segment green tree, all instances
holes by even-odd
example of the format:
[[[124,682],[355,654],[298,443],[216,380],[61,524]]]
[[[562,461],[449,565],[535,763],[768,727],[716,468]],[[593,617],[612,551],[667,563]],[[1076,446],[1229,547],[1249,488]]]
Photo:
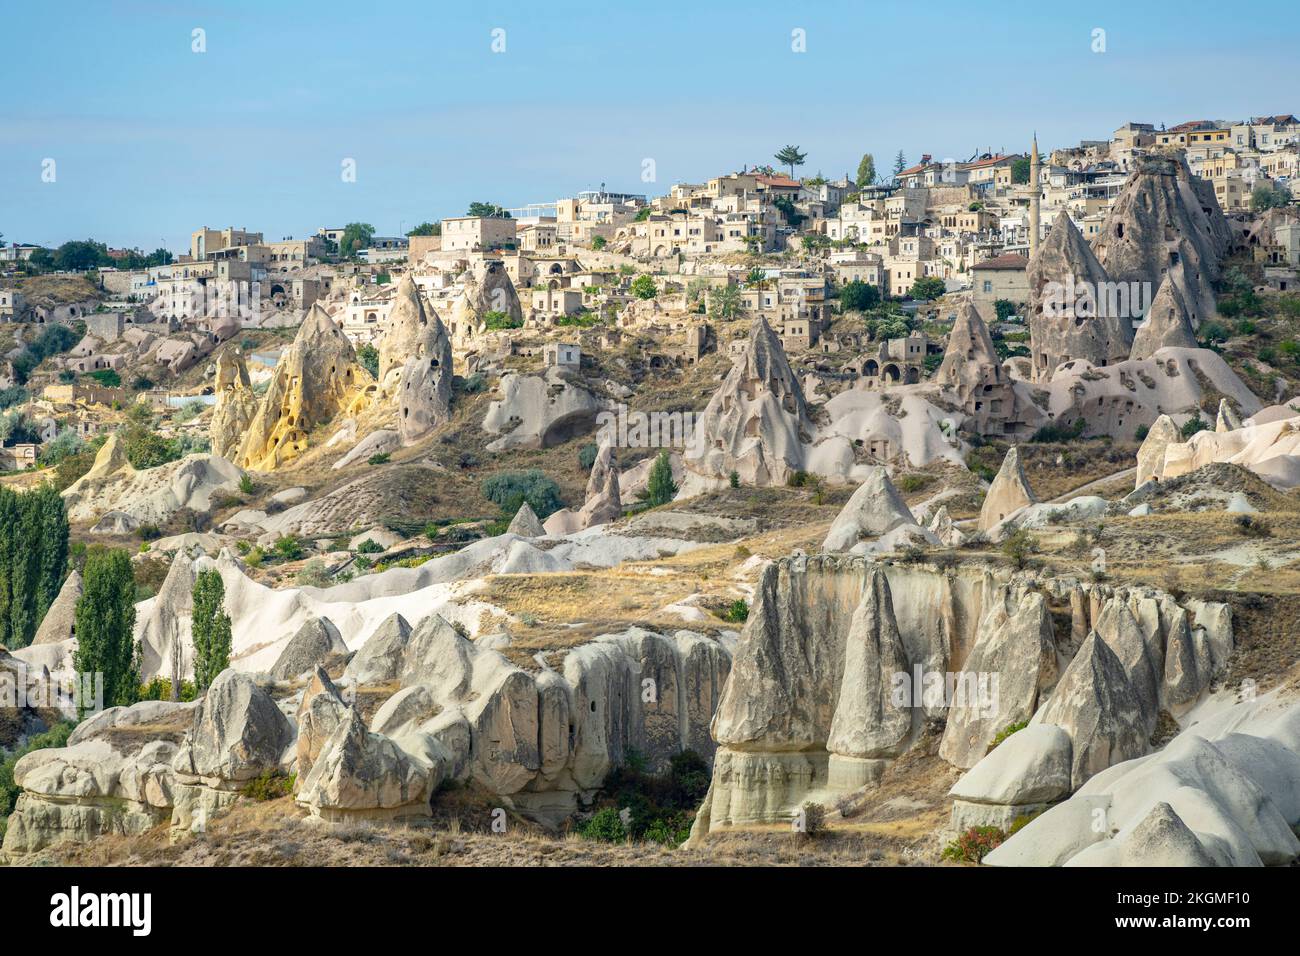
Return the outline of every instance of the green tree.
[[[1291,196],[1289,191],[1283,187],[1262,183],[1255,186],[1252,191],[1250,204],[1252,212],[1262,212],[1275,208],[1285,207],[1290,202]]]
[[[539,519],[544,519],[558,510],[563,504],[559,486],[539,469],[534,468],[523,471],[499,473],[485,480],[481,488],[483,495],[502,509],[502,515],[513,517],[522,503],[527,502]]]
[[[221,672],[228,667],[232,643],[231,619],[224,609],[224,585],[219,572],[214,569],[199,572],[193,587],[192,631],[194,650],[193,668],[196,685],[201,690],[206,689]]]
[[[841,288],[839,296],[841,311],[866,311],[877,307],[880,302],[880,293],[878,288],[874,285],[855,279],[847,283]]]
[[[36,617],[38,622],[43,618],[61,589],[67,568],[69,544],[69,526],[63,499],[53,485],[47,483],[28,495],[34,495],[32,508],[39,516],[39,550],[39,554],[36,599]]]
[[[597,235],[592,238],[591,243],[591,248],[596,251],[601,251],[606,247],[607,243],[605,237]]]
[[[677,492],[677,487],[673,479],[673,474],[668,452],[665,450],[660,453],[651,469],[648,479],[647,490],[647,500],[651,506],[660,506],[672,501]]]
[[[631,283],[630,290],[636,297],[643,300],[647,300],[655,298],[658,291],[653,278],[649,275],[644,274],[639,276]]]
[[[860,189],[873,184],[876,180],[876,169],[873,155],[870,153],[865,153],[859,163],[856,180],[856,184]]]
[[[372,376],[377,378],[379,369],[379,354],[377,348],[373,345],[369,343],[365,343],[356,350],[357,357],[360,364],[370,372]]]
[[[83,574],[83,593],[76,606],[75,623],[78,645],[74,655],[74,669],[81,675],[101,675],[103,683],[103,702],[105,706],[131,705],[137,699],[140,681],[138,653],[133,636],[135,620],[135,582],[129,555],[125,550],[96,548],[87,553]],[[90,707],[90,701],[82,701],[83,712]]]
[[[426,222],[422,223],[406,233],[407,237],[422,236],[441,236],[441,226],[440,222]]]
[[[739,314],[741,307],[741,294],[738,287],[730,284],[713,288],[708,292],[708,315],[716,319],[729,320],[734,318]]]
[[[488,217],[511,218],[509,212],[501,206],[494,203],[477,201],[470,203],[466,215],[473,217]]]
[[[1011,167],[1013,184],[1028,184],[1031,170],[1031,163],[1029,158],[1025,157],[1021,157],[1014,160]]]
[[[995,314],[999,322],[1004,322],[1013,315],[1016,315],[1016,307],[1014,303],[1008,300],[1002,299],[997,299],[994,303]]]
[[[946,285],[942,279],[932,276],[922,276],[915,280],[909,291],[909,296],[914,299],[927,301],[935,299],[943,295],[946,290]]]
[[[896,156],[893,167],[893,174],[896,179],[907,167],[904,151],[900,149]]]
[[[800,151],[797,146],[787,145],[775,154],[775,159],[780,163],[789,167],[791,178],[794,178],[794,170],[796,166],[804,165],[806,158],[806,154]]]
[[[55,251],[53,259],[56,268],[63,271],[84,271],[114,262],[107,254],[107,247],[102,243],[88,239],[65,242]]]
[[[375,232],[374,226],[367,223],[354,222],[346,225],[342,236],[339,242],[339,252],[345,258],[351,258],[361,249],[368,248]]]

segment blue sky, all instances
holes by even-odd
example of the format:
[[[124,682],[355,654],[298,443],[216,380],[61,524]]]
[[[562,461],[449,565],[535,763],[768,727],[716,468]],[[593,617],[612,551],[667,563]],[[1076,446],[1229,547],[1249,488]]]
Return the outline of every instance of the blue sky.
[[[869,150],[884,172],[900,147],[912,162],[922,153],[963,159],[982,149],[1024,150],[1035,128],[1043,149],[1107,135],[1124,121],[1167,122],[1300,111],[1300,3],[1259,0],[1236,12],[1220,3],[1139,4],[772,2],[477,3],[393,0],[364,4],[301,0],[9,2],[0,19],[0,64],[7,92],[0,100],[0,231],[6,240],[48,244],[89,236],[116,246],[187,248],[189,232],[202,225],[248,227],[276,239],[354,220],[369,221],[384,235],[463,210],[472,199],[519,206],[599,186],[649,194],[771,159],[780,145],[796,143],[809,154],[803,174],[843,175]],[[55,159],[56,182],[41,182],[42,160]],[[657,182],[640,181],[645,158],[655,159]],[[343,159],[356,160],[356,182],[341,181]],[[205,30],[207,53],[191,52],[195,28]],[[794,29],[806,30],[806,53],[790,49]],[[1106,30],[1106,52],[1092,52],[1093,29]],[[491,51],[493,29],[505,29],[505,53]]]

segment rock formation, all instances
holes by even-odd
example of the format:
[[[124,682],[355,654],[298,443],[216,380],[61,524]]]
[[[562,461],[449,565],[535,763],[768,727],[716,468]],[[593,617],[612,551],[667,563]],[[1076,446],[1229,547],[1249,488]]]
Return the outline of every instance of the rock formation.
[[[725,481],[734,470],[745,485],[782,485],[790,474],[804,467],[805,444],[811,440],[813,428],[801,386],[786,357],[779,338],[761,316],[753,322],[746,347],[697,420],[695,431],[683,457],[686,470],[715,481]]]
[[[1227,253],[1231,235],[1210,183],[1192,174],[1182,156],[1152,156],[1142,159],[1112,204],[1095,243],[1097,258],[1113,281],[1125,284],[1138,283],[1148,290],[1158,290],[1167,274],[1175,280],[1193,326],[1215,312],[1215,302],[1211,284],[1221,276],[1220,259]]]
[[[523,537],[539,537],[545,533],[542,524],[529,504],[524,500],[507,529],[507,533],[519,535]]]
[[[579,377],[556,367],[549,367],[542,376],[510,373],[503,375],[498,385],[498,397],[490,404],[482,425],[484,430],[500,437],[487,445],[489,451],[548,448],[595,429],[598,417],[607,404],[593,393]]]
[[[277,680],[292,680],[321,665],[328,665],[332,660],[343,657],[349,652],[337,628],[327,617],[311,618],[302,625],[290,640],[269,672],[271,677]]]
[[[1049,805],[1069,796],[1071,785],[1070,767],[1071,739],[1061,728],[1037,723],[1012,733],[970,769],[952,788],[949,794],[955,798],[952,813],[952,829],[959,834],[974,826],[992,826],[1008,831],[1016,819],[1040,813]]]
[[[960,306],[940,365],[933,378],[937,384],[953,391],[975,430],[981,434],[1006,434],[1006,424],[1017,424],[1023,416],[1014,383],[1002,367],[986,325],[971,301],[967,299]]]
[[[193,454],[176,461],[139,471],[131,466],[115,433],[101,447],[90,471],[62,492],[70,522],[91,522],[110,514],[114,520],[107,525],[129,531],[143,524],[162,524],[182,508],[205,514],[212,508],[214,497],[220,493],[235,493],[243,473],[223,457],[210,454]]]
[[[399,433],[403,444],[412,444],[449,419],[452,393],[452,347],[446,330],[436,312],[426,307],[412,278],[408,274],[399,284],[379,351],[380,392],[397,400]]]
[[[487,259],[463,275],[464,290],[454,306],[453,315],[454,330],[458,334],[466,334],[469,330],[480,328],[489,312],[501,312],[516,322],[522,322],[523,314],[518,295],[504,264],[497,260]]]
[[[214,390],[216,400],[209,429],[212,453],[230,459],[235,457],[257,411],[257,399],[252,389],[243,355],[236,349],[228,349],[217,357]]]
[[[1000,468],[985,497],[977,524],[978,531],[988,531],[1021,509],[1033,504],[1038,500],[1029,487],[1020,459],[1018,446],[1012,446],[1008,451]]]
[[[950,548],[959,547],[966,540],[966,536],[955,524],[948,511],[946,506],[940,506],[931,519],[928,525],[928,529],[939,541],[943,545]]]
[[[954,700],[950,702],[949,716],[939,750],[940,756],[957,767],[970,768],[982,760],[998,733],[1033,716],[1042,696],[1055,684],[1058,675],[1056,651],[1051,620],[1042,594],[1035,592],[1011,592],[1006,603],[994,602],[981,620],[971,652],[956,680]]]
[[[1074,359],[1082,359],[1094,365],[1103,366],[1128,359],[1133,340],[1132,314],[1129,305],[1111,301],[1110,278],[1067,213],[1063,211],[1057,215],[1047,238],[1029,264],[1027,272],[1030,294],[1030,329],[1033,377],[1035,381],[1050,381],[1059,364]]]
[[[1183,296],[1181,283],[1175,281],[1172,270],[1164,276],[1141,325],[1136,329],[1130,358],[1145,359],[1155,354],[1159,349],[1167,347],[1198,348],[1192,317]]]
[[[917,525],[914,517],[890,480],[885,467],[877,466],[870,469],[868,476],[835,518],[822,546],[826,552],[852,551],[863,539],[876,539],[888,536],[887,544],[904,543],[906,538],[917,538],[937,543],[935,539]]]
[[[1062,676],[1058,686],[1036,721],[1062,727],[1072,740],[1071,789],[1076,790],[1095,774],[1116,763],[1142,756],[1147,752],[1149,733],[1141,699],[1129,679],[1122,662],[1102,638],[1094,632],[1084,642]]]
[[[1300,842],[1293,831],[1300,819],[1300,708],[1263,698],[1236,704],[1199,721],[1155,754],[1099,771],[1075,795],[1035,819],[986,857],[985,864],[1001,866],[1100,866],[1207,865],[1228,866],[1293,865],[1300,853]]]
[[[353,413],[368,404],[375,387],[372,377],[357,361],[352,344],[318,302],[308,314],[292,344],[284,350],[238,453],[239,465],[250,470],[271,471],[306,451],[309,432],[341,413]]]
[[[149,701],[127,707],[108,708],[82,723],[69,738],[66,747],[38,749],[23,756],[14,767],[14,782],[23,789],[8,820],[3,847],[6,855],[23,855],[60,842],[84,842],[106,834],[127,835],[139,834],[169,820],[175,799],[175,783],[171,765],[178,749],[175,740],[190,722],[195,704]]]
[[[1059,368],[1048,387],[1051,420],[1068,425],[1082,418],[1085,424],[1084,435],[1132,436],[1140,426],[1151,426],[1161,414],[1180,416],[1196,414],[1208,393],[1226,395],[1248,416],[1261,408],[1260,401],[1219,355],[1210,350],[1167,347],[1148,359],[1124,361],[1107,367],[1096,367],[1082,361],[1068,362]]]
[[[608,443],[602,443],[594,460],[586,489],[584,505],[576,511],[563,509],[552,514],[543,525],[545,534],[563,535],[613,521],[622,517],[623,509],[620,494],[619,471],[612,446]]]
[[[49,644],[64,641],[74,636],[75,626],[75,607],[83,592],[81,573],[73,568],[64,581],[58,595],[47,611],[38,628],[32,641],[33,645]]]
[[[1223,397],[1219,404],[1216,417],[1215,429],[1216,433],[1222,433],[1232,431],[1242,427],[1241,419],[1227,399]]]

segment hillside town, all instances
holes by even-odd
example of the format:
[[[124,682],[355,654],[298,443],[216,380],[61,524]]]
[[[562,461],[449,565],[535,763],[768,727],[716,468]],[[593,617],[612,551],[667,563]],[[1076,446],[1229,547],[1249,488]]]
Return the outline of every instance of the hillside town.
[[[901,149],[829,179],[797,144],[643,194],[599,188],[548,201],[515,181],[459,214],[381,236],[372,224],[329,219],[304,238],[271,239],[262,223],[196,225],[185,250],[116,248],[109,236],[41,247],[7,235],[0,256],[0,517],[0,675],[48,692],[11,721],[1,857],[11,865],[686,865],[1295,866],[1300,852],[1300,548],[1300,118],[1287,114],[1120,124],[1107,138],[980,148],[961,159]],[[92,708],[75,684],[91,671],[105,678]]]

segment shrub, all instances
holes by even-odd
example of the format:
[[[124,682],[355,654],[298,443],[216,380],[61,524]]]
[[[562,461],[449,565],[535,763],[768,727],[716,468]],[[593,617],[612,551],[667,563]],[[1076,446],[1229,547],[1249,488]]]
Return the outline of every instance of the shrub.
[[[239,484],[239,490],[246,495],[250,495],[254,493],[255,487],[253,480],[250,475],[244,474],[241,478]]]
[[[1009,725],[999,732],[990,744],[990,750],[994,749],[1002,742],[1015,733],[1027,727],[1028,721],[1020,721]]]
[[[1195,434],[1210,427],[1198,414],[1183,424],[1180,429],[1181,434],[1184,440],[1190,439]]]
[[[1081,437],[1086,427],[1086,422],[1082,417],[1067,425],[1057,422],[1040,427],[1035,433],[1030,440],[1035,443],[1065,443],[1073,441]]]
[[[580,447],[578,451],[578,462],[580,470],[584,472],[589,472],[593,466],[598,452],[598,446],[594,443],[589,443]]]
[[[729,474],[728,479],[730,488],[740,488],[740,476],[736,470],[732,470]]]
[[[487,330],[503,330],[520,328],[524,325],[521,317],[517,319],[505,312],[497,310],[492,310],[484,314],[484,325]]]
[[[1006,840],[1006,834],[996,827],[978,826],[971,828],[959,836],[942,851],[942,859],[960,862],[980,863],[987,854]]]
[[[1240,533],[1250,537],[1268,537],[1272,534],[1270,526],[1264,521],[1249,514],[1237,514],[1234,519],[1234,526]]]
[[[628,835],[618,810],[612,807],[606,807],[596,812],[589,821],[582,825],[579,831],[584,838],[598,842],[617,843],[625,842]]]
[[[374,345],[367,343],[359,347],[356,352],[357,359],[362,366],[368,370],[373,377],[377,378],[379,371],[379,354],[377,349]]]
[[[561,507],[563,503],[558,484],[547,476],[538,468],[524,471],[503,472],[486,479],[481,486],[483,495],[501,508],[503,514],[513,515],[525,500],[542,521]]]
[[[487,386],[487,378],[481,373],[476,372],[466,378],[458,380],[458,384],[461,391],[466,394],[477,394],[486,390]]]
[[[257,801],[264,802],[292,795],[296,774],[285,774],[278,771],[267,770],[258,776],[253,778],[239,791],[241,795]]]
[[[115,388],[120,387],[122,383],[121,378],[118,372],[112,369],[101,369],[87,373],[87,376],[93,379],[101,385],[105,387]]]
[[[905,493],[911,493],[919,491],[930,485],[933,481],[933,477],[928,475],[911,474],[903,476],[898,480],[897,485],[898,490]]]
[[[355,550],[359,554],[369,554],[380,553],[385,549],[379,544],[368,538],[359,544]]]
[[[737,599],[728,606],[722,616],[724,620],[737,623],[742,623],[747,620],[750,608],[746,601],[742,599]]]
[[[1135,440],[1140,442],[1145,440],[1149,433],[1149,426],[1142,424],[1136,428],[1134,436]]]
[[[141,687],[139,693],[139,700],[162,701],[171,701],[171,682],[168,678],[160,677],[155,677]],[[178,699],[182,702],[191,702],[196,700],[198,695],[195,683],[190,680],[182,680]]]
[[[1030,533],[1022,528],[1015,531],[1002,542],[1000,549],[1003,555],[1018,569],[1023,569],[1029,564],[1029,558],[1037,549],[1036,542]]]
[[[299,571],[296,576],[296,583],[301,586],[305,586],[321,588],[326,587],[331,583],[329,574],[322,558],[311,558]]]
[[[387,463],[391,459],[391,454],[387,452],[381,452],[373,455],[368,458],[367,463],[373,466]]]
[[[279,558],[286,561],[295,560],[301,557],[303,553],[303,549],[298,538],[293,535],[283,535],[275,541],[274,550]]]

